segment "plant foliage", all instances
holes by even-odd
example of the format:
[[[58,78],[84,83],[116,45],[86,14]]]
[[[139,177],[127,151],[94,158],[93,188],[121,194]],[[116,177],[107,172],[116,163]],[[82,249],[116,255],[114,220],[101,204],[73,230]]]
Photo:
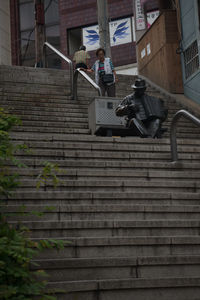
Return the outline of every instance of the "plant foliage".
[[[56,298],[46,291],[46,275],[42,270],[34,271],[31,270],[30,266],[35,255],[40,251],[47,248],[53,248],[60,249],[64,247],[64,243],[62,241],[50,240],[39,240],[36,242],[30,240],[27,236],[28,229],[18,224],[16,227],[16,224],[12,225],[8,223],[7,216],[4,212],[4,202],[19,185],[19,179],[17,174],[10,174],[9,166],[14,165],[20,168],[24,166],[15,156],[18,150],[27,150],[26,145],[14,145],[10,138],[10,131],[14,126],[22,124],[17,117],[8,114],[3,109],[0,109],[0,193],[1,203],[0,222],[0,299],[5,300],[30,300],[36,297],[41,300],[52,300]],[[48,170],[44,170],[41,176],[48,177]],[[54,169],[53,166],[46,164],[46,168]],[[55,174],[52,170],[53,178],[57,176]]]

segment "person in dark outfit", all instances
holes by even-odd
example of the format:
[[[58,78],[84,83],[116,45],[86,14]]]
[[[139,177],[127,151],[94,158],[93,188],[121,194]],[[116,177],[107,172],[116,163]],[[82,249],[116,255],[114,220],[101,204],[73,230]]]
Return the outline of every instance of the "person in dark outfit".
[[[145,137],[160,138],[162,135],[163,131],[161,127],[163,123],[167,117],[168,112],[164,107],[163,100],[150,96],[145,93],[146,89],[146,84],[145,80],[137,79],[135,83],[132,87],[134,90],[136,92],[124,98],[120,105],[116,108],[116,115],[120,117],[123,116],[127,116],[127,125],[126,123],[127,128],[133,128],[141,137]]]

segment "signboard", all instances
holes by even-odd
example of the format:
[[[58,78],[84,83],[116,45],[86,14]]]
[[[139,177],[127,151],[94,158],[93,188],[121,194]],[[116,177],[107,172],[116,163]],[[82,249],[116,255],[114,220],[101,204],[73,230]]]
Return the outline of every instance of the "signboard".
[[[138,31],[147,29],[146,28],[145,18],[143,10],[141,3],[141,0],[135,0],[135,8],[136,24],[136,30]]]
[[[150,28],[151,26],[155,21],[158,17],[160,13],[159,10],[155,10],[157,11],[154,11],[147,13],[147,27]]]
[[[127,19],[122,19],[114,21],[109,23],[110,37],[110,42],[111,46],[114,46],[128,43],[132,42],[132,34],[131,23],[131,19],[129,18],[125,18]]]
[[[124,18],[126,19],[122,19],[110,22],[109,24],[110,38],[110,42],[111,46],[114,46],[128,43],[132,42],[132,28],[131,19],[129,18]],[[100,47],[99,42],[99,28],[98,24],[93,26],[87,27],[82,29],[83,41],[83,43],[86,47],[88,51],[95,50]]]
[[[146,48],[144,48],[141,52],[141,58],[143,59],[146,55]]]
[[[149,56],[151,53],[151,45],[150,44],[151,43],[147,44],[147,55]]]
[[[100,47],[99,42],[99,27],[98,25],[94,25],[94,26],[87,27],[82,29],[83,43],[83,45],[85,45],[87,49],[87,51],[95,50],[99,48]]]

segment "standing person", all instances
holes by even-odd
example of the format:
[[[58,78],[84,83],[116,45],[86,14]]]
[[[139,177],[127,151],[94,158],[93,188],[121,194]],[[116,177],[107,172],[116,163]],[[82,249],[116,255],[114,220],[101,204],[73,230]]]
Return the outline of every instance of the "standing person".
[[[90,56],[88,52],[87,53],[86,48],[85,46],[81,46],[79,49],[79,51],[76,51],[74,55],[73,60],[75,62],[75,66],[76,70],[77,68],[81,68],[88,69],[89,67],[89,62]]]
[[[96,52],[96,55],[98,59],[94,64],[91,69],[85,70],[86,71],[90,73],[95,72],[95,78],[96,82],[99,86],[100,87],[102,92],[102,96],[105,96],[106,91],[109,98],[110,97],[115,97],[115,82],[119,82],[118,81],[114,67],[110,58],[106,57],[105,56],[105,51],[103,48],[99,48]]]

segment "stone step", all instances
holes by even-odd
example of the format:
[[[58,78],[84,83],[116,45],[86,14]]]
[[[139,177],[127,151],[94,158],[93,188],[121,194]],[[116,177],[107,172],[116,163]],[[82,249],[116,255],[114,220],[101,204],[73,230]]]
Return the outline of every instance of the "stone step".
[[[45,100],[51,102],[54,100],[54,103],[64,103],[64,101],[73,102],[71,103],[87,102],[91,97],[88,95],[83,95],[79,96],[79,101],[71,100],[70,101],[71,97],[67,95],[66,96],[64,92],[63,95],[57,95],[54,93],[49,94],[48,92],[46,93],[47,94],[38,92],[37,94],[23,92],[19,93],[15,92],[11,93],[1,91],[0,96],[1,101],[6,101],[6,100],[14,103],[16,102],[21,103],[29,101],[30,105],[33,101],[34,102],[38,101],[38,103],[42,102]],[[170,113],[178,110],[183,107],[173,102],[166,102],[166,104],[165,104],[168,108]],[[122,99],[121,98],[121,97],[117,99],[118,100]],[[96,96],[96,95],[97,94],[93,95]]]
[[[12,93],[30,94],[34,94],[41,95],[51,93],[51,95],[70,95],[70,89],[66,87],[59,87],[61,86],[54,87],[50,85],[48,86],[43,86],[33,85],[27,84],[29,85],[20,84],[22,85],[12,83],[11,86],[0,86],[3,88],[2,92],[5,93],[10,92],[8,93],[14,92]],[[96,95],[96,94],[97,93],[93,94]]]
[[[146,161],[153,160],[156,162],[164,160],[170,162],[171,158],[170,152],[160,152],[156,151],[152,152],[128,152],[116,151],[118,152],[106,151],[100,151],[94,150],[96,151],[80,150],[66,150],[64,149],[56,150],[35,149],[25,156],[32,157],[36,157],[45,159],[54,157],[58,159],[58,158],[62,159],[66,158],[85,160],[91,159],[100,160],[110,160],[131,161],[135,161],[139,160]],[[179,156],[180,160],[189,161],[195,161],[200,162],[200,153],[191,152],[193,153],[187,153],[181,152]],[[72,133],[78,133],[82,132],[85,133],[84,129],[77,129],[76,132],[74,128],[70,128],[64,129],[60,128],[60,132],[61,131]],[[19,157],[24,155],[23,151],[16,154]],[[18,128],[22,131],[23,128]]]
[[[140,152],[146,152],[144,153],[151,152],[170,152],[170,145],[162,144],[149,144],[143,143],[139,144],[131,143],[133,144],[121,143],[103,143],[105,142],[99,143],[93,143],[88,140],[88,142],[81,142],[77,141],[77,142],[73,141],[69,142],[61,141],[53,141],[49,142],[45,141],[29,141],[25,142],[27,146],[31,149],[44,150],[50,150],[57,149],[55,150],[63,149],[61,150],[69,149],[78,150],[103,151],[109,152],[111,151],[116,153],[119,152],[133,153]],[[190,153],[198,153],[200,149],[200,144],[198,145],[179,145],[178,149],[181,154],[181,152]],[[18,141],[14,143],[17,145],[22,143],[24,141]]]
[[[39,96],[38,99],[36,98],[30,100],[25,99],[19,100],[8,100],[10,99],[1,100],[0,103],[6,107],[6,105],[9,109],[9,106],[16,108],[18,108],[17,107],[21,109],[21,105],[22,106],[26,105],[29,110],[35,109],[36,108],[41,110],[42,109],[46,109],[50,108],[61,109],[76,108],[78,109],[83,108],[87,109],[88,105],[87,101],[81,101],[77,102],[67,99],[61,99],[58,101],[53,98],[51,99],[41,99]],[[28,102],[28,107],[27,105]]]
[[[156,146],[163,145],[170,145],[170,141],[169,138],[155,139],[150,138],[142,139],[138,137],[108,137],[81,135],[77,137],[77,136],[72,135],[54,134],[49,133],[44,134],[32,133],[23,133],[11,132],[10,135],[13,140],[30,141],[43,141],[45,137],[45,141],[60,141],[64,142],[66,141],[76,143],[76,142],[81,143],[87,143],[89,142],[93,144],[99,143],[100,144],[112,144],[116,145],[118,144],[131,145],[135,144],[146,145],[158,145]],[[196,139],[193,139],[177,138],[177,143],[180,145],[191,145],[198,146],[200,145],[200,141]]]
[[[17,127],[11,134],[12,141],[29,145],[30,153],[18,153],[18,158],[30,167],[19,170],[9,163],[10,170],[20,174],[21,186],[8,199],[4,199],[7,206],[3,208],[10,214],[9,219],[15,226],[19,222],[31,228],[30,234],[35,242],[42,238],[52,237],[67,241],[64,249],[60,251],[47,249],[36,258],[40,264],[40,268],[46,269],[50,276],[49,288],[67,289],[67,293],[58,293],[58,299],[73,300],[109,300],[121,300],[122,296],[128,300],[197,300],[200,292],[200,239],[199,235],[200,199],[199,185],[200,157],[199,151],[200,141],[199,129],[183,118],[179,124],[177,131],[180,162],[171,164],[169,129],[164,139],[158,140],[135,138],[112,138],[91,136],[88,127],[87,113],[88,103],[98,93],[80,76],[78,83],[78,93],[79,101],[73,101],[69,95],[69,72],[66,71],[0,66],[0,105],[20,116],[24,126]],[[54,190],[51,182],[36,190],[36,178],[47,160],[57,164],[62,170],[57,176],[62,181]],[[166,105],[169,109],[169,117],[163,126],[168,128],[175,112],[184,106],[149,86],[148,93],[164,99]],[[118,97],[122,98],[133,90],[129,87],[135,78],[131,76],[119,76],[120,80],[116,88]],[[42,216],[38,216],[38,209]]]
[[[55,103],[56,102],[61,102],[70,100],[75,102],[77,103],[80,101],[78,100],[76,101],[72,99],[71,95],[64,95],[66,94],[60,95],[56,95],[47,93],[41,95],[40,93],[36,94],[29,93],[11,92],[8,91],[6,92],[1,89],[0,92],[0,97],[1,101],[9,101],[13,102],[17,101],[19,103],[26,101],[26,102],[29,101],[38,101],[38,103],[41,98],[41,102],[45,100],[48,101],[49,99],[50,103],[53,99]],[[80,99],[84,100],[88,99],[86,97],[81,97]]]
[[[64,238],[65,237],[58,238],[66,242],[65,248],[59,251],[55,249],[47,249],[38,255],[38,259],[79,258],[94,258],[119,257],[148,256],[155,256],[186,255],[190,256],[195,255],[200,255],[200,237],[191,235],[189,236],[172,236],[167,237],[159,236],[145,237],[141,236],[135,237],[97,237],[83,238],[79,237],[75,238],[70,237]],[[33,241],[37,242],[40,239],[34,238]]]
[[[48,118],[54,119],[68,117],[73,117],[78,118],[76,117],[83,118],[88,118],[88,116],[87,109],[75,108],[69,108],[66,113],[65,111],[64,113],[62,109],[58,109],[56,110],[53,108],[48,108],[43,110],[39,109],[39,107],[30,111],[28,107],[27,106],[27,110],[22,110],[20,108],[16,109],[18,110],[9,108],[9,113],[11,113],[15,115],[18,115],[21,119],[23,116],[26,117],[33,118],[37,116],[37,118],[50,117]],[[188,127],[188,123],[184,123],[186,127],[187,125]],[[1,107],[3,107],[2,104]],[[182,124],[183,123],[179,124],[182,125]]]
[[[84,120],[86,119],[76,118],[66,118],[66,121],[62,121],[62,122],[57,121],[53,122],[53,120],[51,121],[43,121],[39,120],[37,121],[27,120],[23,120],[23,117],[22,120],[22,126],[20,126],[20,128],[33,127],[31,126],[38,127],[39,127],[40,132],[44,132],[41,130],[45,130],[46,127],[50,127],[49,132],[52,132],[51,130],[52,126],[53,128],[59,127],[60,128],[65,127],[76,128],[80,126],[80,128],[88,128],[88,122]],[[189,128],[181,127],[177,129],[177,135],[178,137],[195,138],[199,137],[200,135],[198,128]],[[169,136],[169,132],[165,134],[165,137]],[[56,132],[58,132],[59,133],[60,132],[56,130]],[[55,132],[54,128],[53,132]],[[15,130],[15,129],[16,128],[12,129]]]
[[[97,280],[133,278],[141,279],[166,278],[185,278],[189,277],[194,278],[199,276],[200,266],[200,256],[197,255],[193,256],[187,256],[182,255],[178,256],[157,256],[147,257],[143,256],[133,257],[127,257],[115,258],[117,257],[104,258],[66,259],[54,259],[34,260],[40,267],[31,267],[34,270],[42,269],[46,271],[49,277],[49,282],[77,281],[86,280]]]
[[[84,116],[82,118],[79,114],[77,117],[73,116],[74,117],[64,116],[57,116],[59,117],[53,116],[47,116],[29,115],[20,115],[20,119],[22,120],[22,124],[25,126],[27,124],[35,124],[36,121],[40,126],[44,126],[48,123],[49,124],[55,124],[59,126],[63,126],[66,122],[71,122],[84,123],[88,124],[88,118]]]
[[[18,107],[17,109],[9,107],[8,109],[9,113],[15,114],[15,115],[19,116],[20,119],[25,120],[28,118],[29,120],[33,120],[36,118],[41,120],[45,120],[47,116],[48,117],[51,117],[51,120],[56,120],[54,119],[60,118],[61,120],[65,117],[86,118],[88,123],[88,115],[87,108],[70,108],[66,110],[68,111],[63,112],[63,109],[46,108],[41,110],[41,108],[39,107],[31,107],[31,111],[29,107],[28,108],[27,106],[25,111],[25,107]],[[183,119],[179,121],[178,128],[178,129],[183,127],[184,128],[188,128],[198,130],[198,128],[190,122],[187,120]],[[163,127],[169,127],[171,124],[171,119],[169,119],[164,123]],[[7,106],[1,105],[2,108],[7,108]]]
[[[52,128],[56,127],[54,128],[81,128],[83,129],[88,128],[88,122],[84,120],[86,119],[76,118],[66,118],[66,121],[61,121],[55,120],[47,121],[49,120],[44,121],[36,120],[38,118],[36,117],[34,121],[30,120],[23,120],[22,118],[22,127],[27,127],[25,126],[31,127],[29,126],[39,127],[40,129],[48,127]]]
[[[120,172],[120,170],[134,170],[142,170],[144,169],[149,171],[150,169],[157,170],[183,170],[190,171],[195,170],[195,171],[200,169],[200,163],[196,162],[190,162],[180,161],[176,163],[160,161],[132,161],[110,160],[105,161],[91,159],[85,160],[81,160],[66,158],[58,158],[54,157],[47,160],[52,163],[57,164],[61,169],[66,168],[70,170],[75,168],[79,168],[81,170],[85,169],[109,170],[115,172]],[[21,156],[20,160],[29,167],[44,167],[44,160],[40,158],[29,157]],[[12,165],[8,163],[8,165],[14,166]]]
[[[50,133],[48,132],[54,133],[71,134],[89,134],[90,132],[90,130],[89,129],[73,128],[66,128],[48,127],[39,127],[23,126],[20,126],[13,128],[13,132],[26,132],[33,133],[31,132],[44,133]]]
[[[105,205],[119,205],[117,204],[126,205],[169,205],[199,205],[200,201],[200,193],[178,192],[154,192],[144,192],[140,191],[134,192],[101,192],[83,191],[79,192],[73,191],[61,191],[63,192],[52,190],[54,191],[39,191],[35,190],[30,192],[31,191],[21,191],[17,190],[9,199],[9,200],[5,202],[11,205],[44,205],[44,201],[46,206],[63,205]]]
[[[8,109],[9,113],[13,113],[19,117],[22,121],[22,122],[26,121],[33,122],[37,120],[37,121],[44,122],[50,119],[50,120],[55,122],[57,121],[61,122],[65,122],[66,120],[71,121],[82,121],[88,124],[88,117],[87,110],[76,107],[70,107],[68,110],[63,113],[62,113],[59,108],[58,111],[52,111],[48,109],[43,111],[43,110],[38,113],[38,112],[34,110],[33,112],[27,113],[19,110],[14,112],[12,110]],[[198,134],[199,133],[199,129],[194,125],[193,124],[183,120],[183,121],[179,123],[177,128],[177,132],[194,133]],[[170,127],[171,125],[171,121],[168,121],[163,124],[163,128]]]
[[[120,220],[111,221],[105,220],[89,220],[91,221],[83,220],[85,221],[76,220],[74,221],[25,221],[21,222],[21,225],[26,227],[31,231],[27,234],[32,238],[56,238],[58,237],[67,239],[73,237],[86,237],[95,238],[99,237],[103,238],[118,237],[143,237],[141,236],[148,237],[155,236],[159,237],[170,236],[170,237],[177,236],[188,236],[199,237],[200,220],[148,220],[132,221],[128,220],[124,221]],[[12,220],[11,224],[16,225],[19,223],[17,222],[13,222]]]
[[[77,165],[77,169],[75,168],[68,169],[67,167],[62,168],[57,175],[61,180],[67,180],[71,178],[79,180],[79,179],[83,179],[87,178],[90,180],[91,178],[95,180],[103,178],[120,180],[125,179],[127,180],[132,179],[138,179],[158,181],[161,180],[175,180],[179,179],[181,181],[187,180],[188,181],[193,181],[199,178],[200,176],[199,170],[196,171],[192,170],[189,172],[185,169],[177,171],[167,170],[146,170],[148,169],[121,170],[120,168],[117,170],[103,169],[105,168],[95,170],[88,168],[78,169],[78,163]],[[21,169],[14,167],[10,167],[11,172],[20,174],[20,178],[24,178],[27,179],[31,178],[35,178],[42,172],[42,167],[33,166],[35,167],[21,168]]]
[[[98,192],[105,191],[134,192],[141,191],[141,188],[143,191],[156,192],[162,192],[167,191],[174,192],[185,192],[183,191],[189,192],[200,193],[200,183],[196,182],[196,180],[190,181],[185,181],[176,179],[171,181],[169,180],[152,180],[144,179],[122,180],[118,179],[114,180],[107,180],[100,179],[94,180],[89,178],[86,180],[69,180],[60,180],[57,186],[57,190],[62,191],[74,191],[72,190],[81,191],[94,191]],[[24,191],[28,191],[33,192],[37,185],[38,179],[20,179],[20,189]],[[40,189],[47,191],[54,190],[55,187],[53,182],[49,181],[41,185]]]
[[[65,95],[57,95],[46,93],[48,94],[43,94],[41,95],[40,93],[36,94],[26,93],[14,93],[4,92],[0,91],[0,97],[1,101],[6,101],[14,102],[18,101],[18,103],[25,102],[29,101],[29,103],[37,101],[38,101],[39,103],[41,98],[41,102],[45,99],[46,101],[50,100],[48,101],[54,100],[55,103],[62,103],[65,101],[69,101],[77,103],[82,102],[89,102],[90,97],[86,95],[79,95],[78,100],[79,101],[75,100],[77,101],[71,99],[71,96]],[[184,107],[172,101],[168,100],[165,104],[170,110],[177,110],[182,108]]]
[[[91,205],[58,205],[52,206],[40,205],[42,206],[34,205],[17,206],[11,205],[1,206],[1,211],[7,212],[9,220],[16,221],[39,221],[73,221],[77,220],[81,221],[88,220],[86,221],[97,220],[139,220],[176,220],[199,220],[200,216],[200,207],[197,205],[131,205],[123,205],[117,204],[109,205],[105,204],[104,206],[100,205]]]
[[[38,72],[37,74],[31,73],[33,74],[29,74],[21,72],[21,74],[15,74],[15,72],[11,73],[13,74],[3,72],[5,73],[2,74],[1,72],[0,77],[0,84],[3,86],[8,85],[8,86],[14,83],[17,84],[22,85],[49,85],[53,87],[56,85],[57,86],[61,86],[61,87],[65,86],[69,86],[69,82],[70,78],[68,74],[62,73],[64,74],[56,74],[56,76],[53,74],[46,74]]]
[[[97,299],[106,300],[121,300],[123,297],[127,300],[131,300],[135,299],[142,300],[189,300],[198,300],[199,295],[200,291],[200,277],[192,278],[175,278],[138,279],[130,279],[98,280],[88,281],[86,280],[74,282],[73,281],[65,282],[53,282],[48,284],[48,288],[54,290],[56,289],[61,291],[57,295],[59,300],[71,300],[75,299],[79,300],[83,299],[92,300],[99,300]]]

